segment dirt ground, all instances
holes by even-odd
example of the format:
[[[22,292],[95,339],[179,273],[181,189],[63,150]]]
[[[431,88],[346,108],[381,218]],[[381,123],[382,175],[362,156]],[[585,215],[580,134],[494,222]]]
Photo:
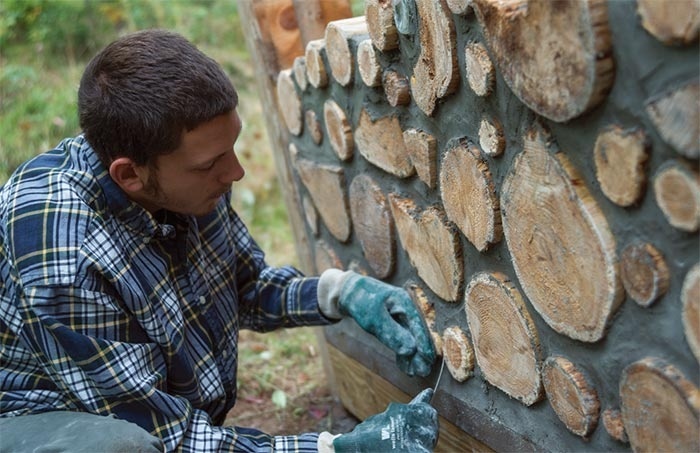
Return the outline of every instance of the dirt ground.
[[[331,393],[315,337],[307,333],[300,335],[286,332],[262,334],[243,331],[239,343],[238,399],[235,406],[228,414],[224,424],[258,429],[272,435],[287,435],[326,431],[336,434],[340,434],[351,431],[358,422]]]

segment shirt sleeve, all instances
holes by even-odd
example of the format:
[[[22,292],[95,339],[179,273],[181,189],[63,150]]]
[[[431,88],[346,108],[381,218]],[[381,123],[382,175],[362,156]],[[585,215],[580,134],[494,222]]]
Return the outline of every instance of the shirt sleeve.
[[[167,383],[168,372],[161,347],[150,341],[118,306],[118,301],[102,294],[92,293],[81,289],[60,287],[32,287],[16,300],[15,308],[2,315],[17,320],[8,324],[23,325],[12,334],[16,337],[15,344],[29,350],[39,364],[42,373],[51,379],[42,379],[41,388],[26,388],[21,391],[7,392],[25,400],[23,405],[36,394],[42,394],[43,411],[48,407],[83,411],[99,415],[115,414],[118,418],[135,423],[164,441],[167,450],[198,453],[232,451],[262,451],[307,452],[316,451],[318,433],[274,437],[254,429],[214,426],[206,411],[195,408],[186,398],[173,394]],[[15,380],[19,387],[30,387],[31,379],[23,384]],[[8,398],[5,407],[12,405]]]
[[[263,253],[238,216],[231,207],[232,233],[236,259],[235,266],[236,284],[239,295],[239,314],[241,327],[261,331],[267,331],[282,327],[288,327],[331,324],[334,320],[323,315],[320,309],[317,295],[318,277],[304,277],[300,271],[291,266],[273,267],[267,264]]]

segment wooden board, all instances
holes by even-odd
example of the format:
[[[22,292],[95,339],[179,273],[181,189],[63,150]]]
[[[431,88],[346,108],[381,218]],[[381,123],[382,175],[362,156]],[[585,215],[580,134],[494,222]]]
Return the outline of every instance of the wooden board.
[[[501,206],[504,232],[515,270],[522,288],[536,310],[555,331],[580,341],[593,342],[600,340],[613,313],[624,299],[617,261],[615,241],[606,219],[580,177],[562,153],[550,154],[550,148],[555,146],[548,133],[540,126],[535,126],[525,134],[522,152],[516,156],[501,190]]]
[[[542,360],[538,333],[521,295],[511,280],[505,274],[481,272],[472,277],[467,286],[465,300],[465,310],[478,365],[487,381],[507,394],[528,406],[532,405],[543,397],[541,376]]]
[[[335,370],[336,380],[339,390],[340,396],[348,410],[361,420],[376,414],[378,408],[386,407],[391,402],[407,403],[413,398],[397,388],[389,382],[366,368],[358,362],[329,344],[328,349],[331,363]],[[455,453],[482,452],[489,452],[494,451],[486,445],[470,436],[445,418],[440,417],[439,421],[440,431],[435,452]]]
[[[623,371],[620,384],[621,411],[623,420],[632,448],[636,451],[665,452],[700,452],[700,392],[696,386],[685,378],[679,370],[659,358],[647,357],[630,365]]]
[[[505,81],[515,94],[531,109],[552,121],[563,122],[579,116],[597,105],[606,97],[614,78],[611,38],[607,18],[606,0],[577,1],[529,0],[525,2],[498,2],[490,0],[473,0],[475,12],[483,27],[489,49]]]

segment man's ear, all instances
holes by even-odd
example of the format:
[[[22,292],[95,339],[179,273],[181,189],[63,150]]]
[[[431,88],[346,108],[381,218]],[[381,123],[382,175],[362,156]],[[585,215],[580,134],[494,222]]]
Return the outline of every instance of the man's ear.
[[[145,185],[145,179],[148,175],[144,173],[144,169],[139,167],[130,159],[126,157],[121,157],[116,159],[110,164],[109,169],[110,176],[120,187],[124,192],[132,194],[141,191]]]

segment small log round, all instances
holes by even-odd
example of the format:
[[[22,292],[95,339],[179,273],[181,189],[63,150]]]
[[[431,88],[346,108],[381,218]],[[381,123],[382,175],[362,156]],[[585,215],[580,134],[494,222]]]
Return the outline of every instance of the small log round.
[[[488,46],[495,63],[505,81],[517,97],[538,114],[557,122],[565,122],[590,110],[606,98],[614,79],[614,66],[611,35],[608,25],[607,2],[603,0],[577,1],[526,0],[513,1],[474,0],[475,13],[483,28]]]
[[[415,0],[419,19],[420,54],[414,67],[411,79],[411,91],[414,99],[419,108],[428,116],[432,115],[438,100],[455,91],[459,82],[459,73],[456,52],[456,35],[453,21],[443,2],[432,0]]]
[[[653,97],[646,102],[646,111],[664,141],[674,147],[676,151],[686,157],[696,159],[700,158],[700,83],[693,81],[682,86],[665,91],[658,95]]]
[[[381,85],[382,70],[374,48],[370,39],[368,39],[361,42],[358,46],[357,52],[358,68],[363,83],[369,87],[376,87]]]
[[[316,209],[310,197],[306,196],[302,196],[302,206],[304,211],[306,222],[314,236],[319,236],[319,227],[318,214]]]
[[[621,275],[623,286],[632,299],[642,307],[648,307],[660,297],[665,294],[669,286],[669,269],[661,253],[652,245],[648,243],[634,242],[623,249],[620,259],[621,265]]]
[[[307,71],[306,66],[306,60],[304,56],[299,56],[295,58],[292,68],[295,80],[301,91],[305,91],[308,85]]]
[[[637,0],[637,11],[644,29],[663,43],[669,45],[684,45],[689,44],[697,40],[700,32],[700,3],[696,0],[676,0],[670,1],[648,0]]]
[[[302,107],[301,100],[296,91],[291,69],[279,71],[277,82],[277,98],[278,104],[286,125],[290,133],[294,135],[300,135],[303,129],[302,112]]]
[[[327,26],[325,35],[326,47],[326,52],[331,72],[334,78],[340,85],[345,86],[349,85],[353,81],[354,65],[354,57],[350,45],[350,40],[368,34],[367,25],[364,16],[359,16],[346,19],[342,19],[330,22]]]
[[[325,49],[325,39],[319,39],[317,40],[309,41],[306,47],[305,54],[305,58],[307,78],[310,84],[316,88],[325,88],[328,84],[328,77],[326,68],[322,57],[322,53]]]
[[[318,146],[321,142],[323,137],[323,133],[320,122],[317,116],[315,111],[311,110],[307,110],[305,113],[305,123],[306,129],[312,137],[313,142]]]
[[[417,273],[432,291],[441,298],[449,302],[453,302],[457,300],[464,277],[464,264],[462,258],[462,252],[458,236],[450,225],[443,212],[436,207],[432,206],[424,210],[419,209],[413,200],[391,193],[389,197],[392,213],[401,243]]]
[[[455,223],[470,242],[481,252],[488,250],[492,245],[500,241],[502,237],[502,229],[499,203],[495,191],[495,187],[491,173],[486,162],[481,156],[478,148],[474,145],[462,140],[445,152],[440,168],[440,195],[448,218]]]
[[[397,30],[394,21],[394,14],[391,0],[365,0],[365,14],[369,35],[374,46],[381,51],[388,51],[398,48],[399,43]]]
[[[331,147],[342,161],[347,161],[352,158],[354,147],[354,143],[352,131],[350,123],[343,109],[332,99],[328,99],[324,104],[324,120]]]
[[[338,255],[330,245],[323,240],[318,240],[315,245],[314,259],[314,263],[316,267],[316,273],[319,274],[328,269],[344,269],[343,264]]]
[[[421,312],[425,321],[433,343],[437,355],[442,356],[443,352],[443,345],[442,338],[436,330],[435,319],[436,316],[434,304],[429,299],[422,288],[416,283],[409,280],[404,286],[414,302]]]
[[[403,142],[403,132],[397,116],[386,116],[373,121],[367,110],[363,109],[360,114],[359,122],[354,132],[354,141],[360,154],[369,162],[388,173],[401,178],[405,178],[411,176],[416,172]]]
[[[689,232],[696,232],[700,226],[700,175],[681,162],[677,161],[671,161],[662,165],[661,169],[657,173],[653,182],[654,191],[657,203],[669,223],[676,228]]]
[[[465,49],[465,65],[467,81],[472,90],[479,96],[487,96],[492,92],[495,81],[495,71],[492,62],[484,45],[478,42],[469,42]]]
[[[542,374],[544,386],[548,400],[558,417],[571,432],[585,439],[589,437],[595,429],[599,420],[600,404],[596,390],[588,381],[582,372],[569,360],[560,356],[551,356],[545,360]]]
[[[437,177],[437,140],[431,135],[426,132],[414,128],[403,131],[403,138],[406,149],[415,168],[419,178],[431,189],[435,188]]]
[[[627,443],[630,442],[626,433],[621,413],[619,409],[609,409],[603,410],[602,417],[603,424],[608,434],[614,439],[623,443]]]
[[[383,279],[389,276],[394,268],[396,257],[395,235],[393,225],[393,221],[387,199],[380,186],[369,176],[365,174],[360,174],[352,180],[349,191],[350,197],[350,212],[355,232],[359,240],[364,256],[377,277]]]
[[[442,353],[448,370],[454,379],[459,382],[463,382],[473,375],[475,357],[473,348],[469,339],[462,329],[458,326],[450,326],[445,329],[443,333],[442,340],[443,349]]]
[[[686,275],[683,284],[681,292],[682,312],[682,318],[686,340],[695,356],[700,363],[700,264],[695,264]]]
[[[516,156],[501,189],[501,207],[504,233],[515,271],[526,295],[540,315],[556,331],[579,341],[596,342],[604,336],[607,324],[625,297],[619,276],[615,240],[606,219],[597,203],[584,184],[584,180],[561,152],[551,153],[556,144],[544,127],[538,124],[525,134],[522,152]]]
[[[319,211],[320,216],[332,235],[341,242],[347,241],[351,232],[351,224],[348,199],[345,189],[345,179],[343,167],[321,164],[307,159],[297,158],[294,164],[301,180]]]
[[[615,124],[603,130],[597,137],[594,148],[594,160],[596,168],[596,177],[604,194],[615,204],[625,207],[635,204],[640,198],[645,187],[646,179],[644,167],[648,157],[648,140],[643,130],[639,129],[624,130]]]
[[[445,0],[448,7],[453,14],[461,15],[465,15],[470,11],[472,4],[472,0]]]
[[[503,274],[482,272],[475,275],[466,287],[465,308],[469,327],[472,337],[477,362],[486,380],[510,396],[529,406],[540,400],[543,395],[540,374],[542,362],[538,333],[520,293],[510,279]]]
[[[621,414],[633,451],[670,452],[700,452],[700,438],[698,434],[700,427],[700,392],[694,384],[685,378],[677,368],[659,358],[647,357],[630,365],[623,370],[620,385]]]
[[[505,139],[501,123],[496,119],[483,118],[480,124],[479,133],[479,144],[484,153],[490,156],[496,157],[501,155],[505,148]]]
[[[389,104],[394,107],[401,106],[409,104],[411,98],[410,93],[409,81],[406,77],[395,71],[391,70],[386,70],[383,75],[383,84],[386,97]]]

